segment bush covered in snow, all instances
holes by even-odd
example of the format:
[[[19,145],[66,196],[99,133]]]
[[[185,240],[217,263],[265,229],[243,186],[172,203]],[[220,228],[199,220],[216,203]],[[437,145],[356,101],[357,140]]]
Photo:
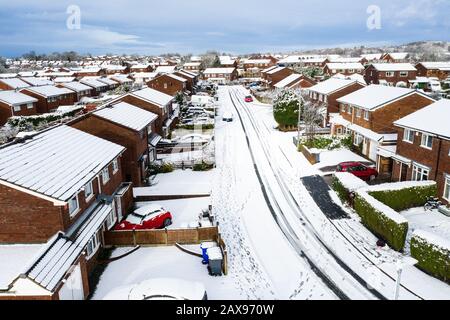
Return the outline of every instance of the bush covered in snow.
[[[332,187],[336,192],[340,198],[344,202],[351,202],[350,192],[351,193],[360,188],[367,187],[367,183],[361,179],[350,173],[346,172],[336,172],[333,176],[332,183]]]
[[[392,249],[399,251],[403,250],[408,230],[408,221],[398,213],[386,205],[382,203],[367,193],[368,192],[357,190],[354,202],[354,208],[360,217],[364,225],[376,235],[385,240]]]
[[[411,256],[418,260],[417,266],[426,272],[450,284],[450,243],[448,239],[445,239],[425,231],[420,230],[416,230],[412,237],[410,246]]]
[[[292,127],[297,127],[298,123],[299,115],[299,110],[301,103],[301,97],[300,93],[296,90],[288,89],[280,89],[277,93],[274,99],[273,106],[273,110],[275,121],[280,125],[281,129]]]
[[[193,171],[208,171],[214,168],[214,164],[209,163],[202,161],[202,162],[194,164],[193,169]]]
[[[406,182],[390,183],[369,187],[368,191],[370,195],[391,208],[397,211],[401,211],[415,207],[423,206],[426,202],[427,198],[433,196],[434,198],[437,194],[437,187],[435,181],[430,181],[414,182],[408,181]]]

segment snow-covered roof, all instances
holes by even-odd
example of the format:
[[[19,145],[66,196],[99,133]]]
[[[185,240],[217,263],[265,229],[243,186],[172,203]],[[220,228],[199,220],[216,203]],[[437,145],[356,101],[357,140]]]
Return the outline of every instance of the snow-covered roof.
[[[106,77],[101,77],[97,79],[99,81],[104,83],[108,85],[117,85],[118,82]]]
[[[181,77],[174,74],[168,74],[166,75],[178,81],[183,82],[187,82],[187,80],[186,79]]]
[[[406,52],[395,52],[391,53],[386,53],[389,54],[393,59],[397,60],[400,60],[405,59],[408,55],[408,53]]]
[[[199,67],[201,64],[201,62],[188,62],[183,65],[185,67]]]
[[[235,68],[208,68],[203,71],[204,74],[232,74],[230,73],[234,72]]]
[[[129,83],[134,81],[130,79],[129,79],[127,75],[113,75],[108,77],[120,83]]]
[[[52,85],[48,85],[46,86],[30,87],[25,89],[27,90],[42,96],[46,97],[50,97],[73,93],[74,92],[66,88],[60,88]]]
[[[395,125],[433,134],[450,139],[450,100],[446,99],[442,99],[413,113],[406,116],[394,122]]]
[[[332,93],[340,89],[341,89],[358,82],[356,80],[344,79],[336,78],[332,77],[309,88],[307,88],[307,90],[316,92],[318,93],[327,95]]]
[[[359,57],[335,57],[337,58],[333,58],[329,59],[331,63],[358,63],[363,58]]]
[[[93,179],[105,167],[126,149],[121,146],[68,126],[62,125],[43,132],[24,141],[7,145],[0,150],[0,183],[5,182],[17,187],[27,189],[44,196],[66,202],[87,183]]]
[[[175,72],[176,66],[158,66],[155,71],[155,72],[160,73],[171,73]]]
[[[65,87],[74,91],[79,92],[90,90],[92,90],[92,87],[86,85],[76,81],[72,81],[74,82],[63,83],[61,84]]]
[[[7,85],[13,89],[20,89],[30,87],[30,84],[29,84],[18,78],[3,78],[5,79],[0,79],[0,83],[1,82]]]
[[[270,71],[271,70],[278,68],[278,66],[274,65],[276,66],[271,66],[263,70],[262,69],[262,73],[266,73]]]
[[[195,77],[195,75],[191,73],[187,72],[184,70],[180,70],[176,72],[179,74],[181,74],[191,79],[194,79]]]
[[[360,107],[364,109],[373,110],[393,101],[415,93],[434,101],[434,100],[430,98],[424,94],[418,91],[410,89],[398,87],[394,87],[381,85],[372,85],[374,84],[368,86],[351,93],[336,100],[339,101],[337,102],[353,105]]]
[[[72,82],[77,78],[73,77],[58,77],[54,79],[54,83],[63,83]]]
[[[94,88],[102,88],[107,86],[107,84],[96,79],[92,78],[83,78],[80,82],[86,85],[90,86]]]
[[[298,74],[291,74],[280,81],[274,85],[274,87],[279,88],[283,88],[289,85],[293,82],[298,81],[302,78],[302,75]]]
[[[171,96],[157,90],[150,88],[144,88],[146,89],[139,90],[131,93],[131,95],[141,98],[148,101],[161,107],[163,107],[170,103],[174,98]]]
[[[364,68],[364,66],[360,63],[359,62],[355,63],[354,62],[348,63],[341,63],[337,62],[339,63],[327,63],[326,66],[327,67],[332,70],[337,70],[335,69],[342,70],[346,70],[350,69],[357,70],[363,70]]]
[[[272,62],[270,59],[248,59],[243,61],[245,65],[246,64],[257,64],[255,65],[262,64],[268,64]]]
[[[375,53],[373,54],[365,54],[361,55],[361,57],[367,59],[369,61],[373,60],[377,60],[381,59],[382,55],[382,53]]]
[[[33,86],[40,86],[49,85],[53,85],[53,81],[44,78],[28,77],[22,77],[21,79],[26,82]]]
[[[269,74],[273,74],[281,71],[287,68],[283,67],[275,67],[277,68],[270,69],[270,70],[265,73]]]
[[[153,113],[124,102],[120,102],[117,104],[105,107],[99,110],[94,112],[94,115],[111,121],[136,131],[139,131],[146,127],[155,120],[158,116]]]
[[[412,64],[408,63],[373,63],[372,65],[376,70],[381,71],[415,71],[417,70]]]
[[[440,70],[442,69],[446,69],[450,68],[450,62],[421,62],[419,63],[425,67],[425,68],[430,69],[436,69]]]
[[[22,93],[11,90],[12,91],[7,90],[9,91],[0,91],[0,101],[12,106],[15,105],[22,105],[24,104],[37,102],[38,100],[33,97],[31,97]]]

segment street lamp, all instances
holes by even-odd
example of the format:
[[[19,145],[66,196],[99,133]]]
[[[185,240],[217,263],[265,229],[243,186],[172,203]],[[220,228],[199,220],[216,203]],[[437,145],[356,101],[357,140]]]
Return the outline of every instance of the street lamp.
[[[297,148],[299,148],[300,142],[300,131],[301,113],[301,107],[303,102],[304,104],[303,96],[301,95],[301,91],[302,89],[300,84],[299,86],[300,94],[298,114],[298,123],[297,125],[298,129],[297,142]]]
[[[400,287],[401,277],[402,272],[404,268],[413,266],[419,262],[415,259],[411,257],[404,257],[403,259],[399,260],[397,260],[396,265],[397,276],[394,295],[394,300],[398,300]]]

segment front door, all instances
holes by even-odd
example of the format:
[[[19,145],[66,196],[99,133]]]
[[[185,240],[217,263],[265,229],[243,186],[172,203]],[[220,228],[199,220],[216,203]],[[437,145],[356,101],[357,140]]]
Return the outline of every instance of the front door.
[[[119,222],[121,221],[123,217],[122,204],[122,198],[120,196],[116,196],[115,199],[115,204],[118,221],[117,219],[118,223]]]
[[[406,181],[407,175],[408,166],[402,163],[401,164],[401,168],[400,181]]]

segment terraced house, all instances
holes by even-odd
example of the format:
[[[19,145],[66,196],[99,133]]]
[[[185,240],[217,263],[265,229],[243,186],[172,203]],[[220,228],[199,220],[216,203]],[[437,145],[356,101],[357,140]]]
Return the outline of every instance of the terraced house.
[[[21,92],[38,100],[36,104],[36,109],[38,113],[47,113],[51,112],[55,110],[60,106],[65,105],[72,105],[76,100],[76,93],[73,91],[66,88],[61,88],[50,85],[45,86],[31,87],[20,90]]]
[[[0,299],[84,299],[89,294],[88,275],[95,265],[98,252],[102,245],[102,233],[113,226],[132,205],[131,184],[123,183],[122,158],[125,148],[68,126],[61,125],[3,146],[0,151],[0,251],[8,250],[12,242],[21,253],[20,257],[10,256],[8,272],[2,275],[0,282]]]
[[[384,85],[393,86],[410,87],[410,81],[416,79],[417,74],[417,70],[412,64],[408,63],[376,63],[370,65],[365,69],[364,78],[368,84],[380,84]]]
[[[26,95],[19,92],[13,91],[0,91],[0,126],[6,123],[10,117],[15,116],[28,116],[37,114],[36,105],[38,100],[32,97]]]

